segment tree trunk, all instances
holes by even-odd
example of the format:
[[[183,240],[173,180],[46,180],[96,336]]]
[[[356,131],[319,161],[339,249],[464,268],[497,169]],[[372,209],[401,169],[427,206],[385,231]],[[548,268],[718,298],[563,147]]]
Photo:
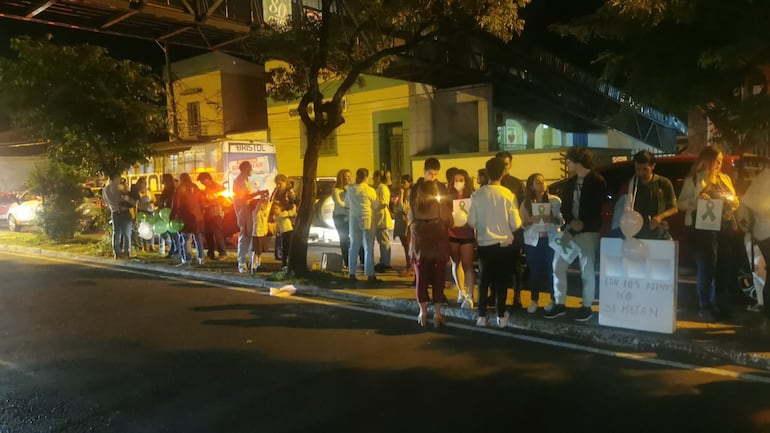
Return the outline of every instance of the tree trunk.
[[[303,183],[300,206],[297,213],[297,219],[290,249],[288,267],[295,275],[305,274],[308,270],[307,255],[309,231],[313,218],[313,211],[316,194],[316,188],[317,166],[322,138],[321,134],[314,130],[317,128],[307,127],[307,147],[304,158],[303,169]]]

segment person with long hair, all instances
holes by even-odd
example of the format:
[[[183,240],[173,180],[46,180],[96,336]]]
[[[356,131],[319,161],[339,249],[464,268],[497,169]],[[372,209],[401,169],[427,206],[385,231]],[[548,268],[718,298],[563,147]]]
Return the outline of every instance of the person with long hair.
[[[561,225],[561,201],[558,197],[549,195],[547,191],[547,184],[543,175],[539,173],[534,173],[527,178],[525,189],[525,196],[519,209],[524,229],[524,247],[529,270],[529,285],[531,293],[531,302],[527,309],[528,313],[535,313],[538,309],[539,298],[542,287],[552,295],[553,263],[554,250],[549,246],[550,236],[556,232],[556,226]],[[548,204],[549,212],[544,212],[546,205],[539,208],[538,204]],[[528,236],[531,232],[535,236]]]
[[[453,280],[458,290],[457,302],[462,306],[473,308],[473,292],[476,281],[476,275],[474,267],[475,239],[475,230],[466,223],[460,226],[450,227],[448,232],[449,240],[451,267]],[[473,184],[467,171],[462,169],[456,169],[453,173],[453,177],[450,181],[449,188],[449,195],[452,200],[462,200],[469,199],[474,191]],[[459,212],[467,212],[464,205],[465,201],[459,201]]]
[[[343,263],[345,268],[349,267],[348,258],[350,245],[349,216],[350,212],[345,200],[347,189],[352,180],[352,175],[349,169],[342,169],[337,172],[336,181],[332,193],[332,197],[334,202],[333,219],[340,241],[339,240]]]
[[[192,263],[192,254],[189,246],[191,242],[195,244],[198,264],[204,264],[204,254],[203,241],[201,233],[204,225],[204,216],[203,212],[204,202],[204,198],[198,186],[193,183],[191,176],[187,173],[181,173],[179,180],[180,180],[171,210],[171,219],[181,219],[184,225],[181,231],[180,244],[180,250],[181,256],[180,260],[183,265]]]
[[[384,272],[391,269],[391,239],[390,230],[393,229],[393,220],[389,209],[391,193],[390,189],[391,183],[391,172],[388,170],[377,170],[373,177],[373,185],[377,194],[377,202],[374,210],[375,238],[379,246],[379,262],[375,266],[376,272]]]
[[[158,209],[170,208],[172,207],[176,191],[176,181],[171,173],[164,173],[161,178],[161,183],[163,187],[158,203]],[[161,255],[166,254],[166,258],[175,257],[180,258],[180,250],[179,235],[166,232],[159,235],[160,237],[159,243],[160,247],[159,251]],[[168,245],[168,250],[166,253],[166,245]]]
[[[448,228],[452,225],[451,202],[445,185],[438,181],[440,162],[435,158],[427,158],[424,164],[424,176],[412,187],[408,217],[411,232],[410,253],[416,276],[416,297],[421,309],[417,319],[420,326],[425,326],[427,322],[429,297],[428,286],[432,286],[434,310],[434,327],[441,327],[446,321],[441,311],[442,304],[446,301],[444,294],[446,264],[449,258],[449,247]]]
[[[413,181],[411,175],[406,174],[401,176],[400,188],[399,195],[396,200],[394,206],[394,221],[393,238],[398,237],[404,250],[406,261],[406,267],[401,273],[402,276],[412,275],[413,273],[409,254],[410,232],[408,228],[408,213],[410,202],[410,196]]]
[[[727,293],[730,283],[737,281],[737,267],[733,257],[736,245],[735,239],[739,236],[735,213],[739,203],[733,184],[729,176],[721,172],[723,157],[721,150],[714,146],[708,146],[701,150],[684,182],[679,198],[679,209],[685,213],[685,226],[690,228],[695,247],[696,271],[696,282],[699,304],[699,317],[708,322],[718,321],[724,312],[720,297]],[[723,203],[721,218],[721,230],[715,231],[695,229],[695,221],[699,199],[720,199]]]

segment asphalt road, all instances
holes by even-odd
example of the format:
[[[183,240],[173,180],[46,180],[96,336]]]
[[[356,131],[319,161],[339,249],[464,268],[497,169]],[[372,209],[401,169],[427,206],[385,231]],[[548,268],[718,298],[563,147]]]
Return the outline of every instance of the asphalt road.
[[[451,327],[438,331],[417,328],[414,318],[299,298],[283,299],[260,295],[253,291],[157,277],[61,261],[0,253],[0,432],[394,432],[401,431],[646,432],[770,432],[770,384],[744,381],[700,371],[674,368],[515,339],[511,331],[479,331],[469,327]]]

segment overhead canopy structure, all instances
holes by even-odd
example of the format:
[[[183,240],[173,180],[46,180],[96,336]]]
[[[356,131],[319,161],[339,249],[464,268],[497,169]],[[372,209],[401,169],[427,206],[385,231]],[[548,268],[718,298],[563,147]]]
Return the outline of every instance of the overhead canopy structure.
[[[226,51],[241,54],[246,52],[241,42],[247,38],[252,27],[263,22],[261,1],[255,0],[10,0],[0,2],[0,17],[106,34],[129,37],[195,48]]]

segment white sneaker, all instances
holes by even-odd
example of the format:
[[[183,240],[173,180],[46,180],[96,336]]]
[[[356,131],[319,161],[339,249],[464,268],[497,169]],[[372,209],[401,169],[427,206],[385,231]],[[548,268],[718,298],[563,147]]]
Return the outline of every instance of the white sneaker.
[[[461,308],[473,309],[474,308],[474,304],[472,299],[466,297],[463,301],[461,305]]]
[[[458,304],[462,304],[464,302],[465,298],[464,294],[463,294],[462,290],[458,290],[458,294],[457,301]]]
[[[500,328],[506,328],[508,324],[510,316],[509,312],[506,311],[503,317],[498,317],[497,320],[497,326]]]
[[[487,327],[487,321],[486,317],[482,316],[477,318],[476,325],[478,327]]]
[[[538,309],[538,305],[537,301],[532,301],[528,307],[527,309],[528,313],[535,313]]]
[[[556,304],[555,305],[554,301],[551,301],[544,309],[546,313],[550,313],[554,308]]]
[[[241,273],[246,273],[248,272],[248,268],[246,264],[239,264],[238,267],[238,272]]]

